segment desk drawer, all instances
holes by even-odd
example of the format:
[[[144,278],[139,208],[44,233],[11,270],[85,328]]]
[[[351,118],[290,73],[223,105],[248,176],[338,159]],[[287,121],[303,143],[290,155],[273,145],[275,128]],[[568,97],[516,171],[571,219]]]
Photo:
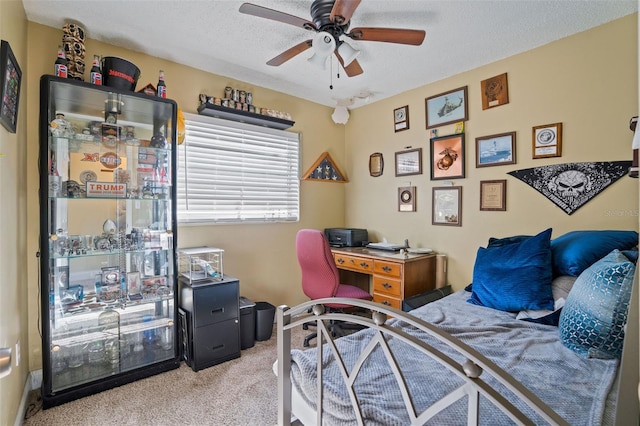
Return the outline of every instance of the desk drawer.
[[[400,278],[402,274],[402,264],[397,263],[375,260],[374,263],[374,272],[377,274],[381,274],[392,277]]]
[[[371,274],[373,270],[373,262],[372,260],[359,257],[340,254],[334,254],[334,259],[336,264],[338,268],[347,269],[355,271],[360,272]]]
[[[400,299],[397,299],[393,297],[389,297],[389,296],[377,293],[374,293],[373,297],[373,301],[377,303],[378,303],[398,309],[401,309],[402,304]]]
[[[379,293],[383,293],[394,296],[401,297],[402,293],[402,286],[401,281],[385,278],[387,277],[373,276],[373,284],[374,294]]]

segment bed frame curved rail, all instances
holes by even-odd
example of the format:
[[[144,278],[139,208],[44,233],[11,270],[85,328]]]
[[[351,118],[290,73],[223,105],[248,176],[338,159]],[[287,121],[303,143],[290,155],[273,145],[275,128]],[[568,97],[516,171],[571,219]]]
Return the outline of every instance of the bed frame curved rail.
[[[431,324],[397,309],[368,301],[345,298],[328,298],[306,302],[292,308],[282,305],[277,308],[277,323],[278,357],[277,365],[279,406],[278,411],[278,421],[281,426],[291,424],[292,406],[291,357],[291,330],[304,324],[316,323],[317,331],[318,360],[322,359],[323,351],[331,351],[338,363],[359,425],[364,424],[360,405],[353,384],[367,358],[377,346],[381,348],[392,370],[404,400],[404,405],[411,420],[411,425],[421,425],[459,399],[468,396],[467,425],[478,425],[480,415],[479,404],[480,395],[484,396],[517,424],[530,425],[536,424],[503,396],[488,385],[483,376],[490,375],[525,403],[538,415],[551,425],[569,425],[562,418],[539,398],[490,360],[467,345]],[[395,337],[436,361],[463,380],[462,385],[420,413],[416,412],[405,382],[385,337]],[[374,336],[359,357],[351,372],[347,371],[341,356],[337,349],[328,325],[332,321],[345,321],[375,330]],[[401,328],[388,326],[387,320],[390,316],[419,329],[449,346],[464,357],[465,361],[461,363],[421,340],[405,332]],[[339,303],[371,311],[371,318],[326,310],[323,303]],[[317,362],[318,384],[316,406],[316,424],[323,425],[322,388],[322,362]]]

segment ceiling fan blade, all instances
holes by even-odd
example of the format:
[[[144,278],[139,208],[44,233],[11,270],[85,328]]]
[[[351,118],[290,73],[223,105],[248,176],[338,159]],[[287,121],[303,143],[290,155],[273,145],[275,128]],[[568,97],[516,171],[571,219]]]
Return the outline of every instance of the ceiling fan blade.
[[[267,62],[267,65],[274,66],[278,66],[299,54],[308,49],[312,46],[312,40],[310,39],[302,42],[288,49],[272,59]]]
[[[264,18],[285,23],[309,30],[317,30],[316,25],[312,22],[302,18],[275,10],[249,3],[244,3],[240,6],[239,11],[246,14]]]
[[[335,23],[340,25],[344,25],[350,20],[354,12],[362,0],[336,0],[330,14],[330,20]]]
[[[345,67],[343,59],[336,49],[334,52],[335,55],[344,69],[348,77],[351,77],[359,75],[363,73],[363,70],[357,60],[354,59],[349,65]]]
[[[414,45],[421,45],[425,37],[425,31],[423,30],[402,29],[388,28],[372,28],[363,27],[353,29],[350,33],[346,35],[354,40],[387,42],[392,43]]]

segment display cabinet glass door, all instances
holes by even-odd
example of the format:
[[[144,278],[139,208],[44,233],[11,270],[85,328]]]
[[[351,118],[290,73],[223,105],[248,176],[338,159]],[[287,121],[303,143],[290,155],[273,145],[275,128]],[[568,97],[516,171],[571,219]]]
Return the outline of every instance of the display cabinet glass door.
[[[120,382],[133,380],[159,371],[157,364],[166,364],[166,369],[178,367],[178,352],[176,344],[175,216],[173,131],[170,126],[175,122],[176,102],[140,94],[115,92],[107,88],[45,76],[41,82],[41,235],[43,332],[43,398],[90,383],[97,392],[96,383],[119,377]]]

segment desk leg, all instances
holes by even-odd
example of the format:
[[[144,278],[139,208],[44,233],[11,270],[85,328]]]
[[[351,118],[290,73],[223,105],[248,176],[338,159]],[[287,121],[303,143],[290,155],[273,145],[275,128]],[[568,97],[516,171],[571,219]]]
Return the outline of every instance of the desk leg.
[[[347,270],[339,269],[340,282],[343,284],[352,285],[360,288],[372,294],[370,275],[365,274]]]

